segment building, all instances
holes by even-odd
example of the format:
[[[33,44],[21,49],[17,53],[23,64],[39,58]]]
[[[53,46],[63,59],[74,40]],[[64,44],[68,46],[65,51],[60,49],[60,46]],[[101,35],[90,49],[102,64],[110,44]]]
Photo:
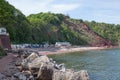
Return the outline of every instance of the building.
[[[55,45],[56,47],[67,46],[65,47],[70,47],[72,45],[68,42],[56,42]]]
[[[0,28],[0,46],[1,46],[5,49],[11,49],[11,46],[9,34],[7,33],[6,28]]]

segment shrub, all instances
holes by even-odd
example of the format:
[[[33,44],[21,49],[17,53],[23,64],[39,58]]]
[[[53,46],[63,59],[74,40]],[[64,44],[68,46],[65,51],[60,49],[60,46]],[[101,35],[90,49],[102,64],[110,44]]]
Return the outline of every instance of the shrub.
[[[6,52],[0,45],[0,56],[4,56],[8,54]]]

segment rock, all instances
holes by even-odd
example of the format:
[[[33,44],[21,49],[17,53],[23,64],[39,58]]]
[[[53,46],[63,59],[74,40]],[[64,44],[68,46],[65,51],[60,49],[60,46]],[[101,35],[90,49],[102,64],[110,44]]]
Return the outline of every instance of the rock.
[[[65,75],[64,80],[78,80],[80,79],[75,79],[73,78],[74,74],[74,71],[70,69],[67,69],[65,73]]]
[[[75,72],[74,75],[75,80],[77,79],[82,80],[89,80],[89,76],[86,70],[80,70],[82,71]]]
[[[74,73],[74,71],[70,70],[65,70],[67,71],[63,72],[59,70],[55,70],[53,74],[53,80],[75,80],[73,79]],[[77,79],[76,78],[76,80],[77,80]]]
[[[33,77],[31,72],[29,71],[22,71],[24,72],[19,72],[15,74],[14,73],[14,77],[20,80],[34,80],[34,77]]]
[[[29,71],[23,71],[22,74],[24,74],[27,78],[33,74]]]
[[[22,60],[21,65],[24,70],[28,70],[29,69],[28,64],[29,63],[30,63],[35,59],[39,57],[36,53],[33,53],[26,58],[27,59]]]
[[[26,70],[39,70],[40,66],[41,66],[41,62],[46,63],[50,62],[49,58],[46,56],[42,56],[38,57],[37,55],[37,57],[33,59],[33,56],[32,58],[30,57],[31,55],[28,57],[28,58],[23,60],[21,64],[23,69]]]
[[[18,76],[19,80],[26,80],[27,79],[25,75],[21,74]]]
[[[66,69],[64,63],[58,65],[60,70],[61,71],[65,72]]]
[[[13,76],[17,78],[18,78],[18,76],[22,73],[20,72],[17,73],[13,75]]]
[[[32,54],[27,57],[27,58],[23,60],[21,64],[23,72],[19,73],[18,72],[15,76],[20,79],[23,80],[27,79],[28,80],[37,80],[35,79],[40,80],[89,80],[89,78],[88,74],[86,70],[83,70],[76,72],[75,71],[70,69],[66,69],[64,64],[59,64],[59,65],[54,61],[50,58],[50,59],[46,56],[39,56],[35,53],[32,53]],[[25,71],[28,70],[30,71]]]
[[[54,72],[52,76],[52,80],[64,80],[64,77],[65,73],[58,70],[54,71]]]
[[[31,53],[31,55],[30,55],[25,59],[29,62],[30,62],[34,60],[35,58],[40,57],[36,54],[38,53],[33,53],[35,52]]]
[[[82,70],[77,72],[75,72],[72,70],[67,70],[64,72],[62,72],[58,70],[57,70],[55,71],[54,71],[53,75],[53,79],[51,80],[89,80],[89,78],[88,74],[86,70]]]
[[[2,79],[5,78],[5,75],[4,75],[0,73],[0,80],[4,80]]]
[[[17,69],[20,71],[22,71],[22,66],[17,66]]]
[[[37,77],[38,80],[52,80],[52,77],[54,68],[52,63],[42,63],[39,70]]]
[[[50,62],[49,58],[45,55],[44,56],[40,56],[41,62]]]
[[[28,70],[29,68],[28,67],[28,63],[26,59],[24,59],[21,63],[22,70]]]
[[[37,58],[30,63],[28,63],[28,68],[29,70],[33,70],[38,71],[41,65],[41,59],[39,58]]]
[[[12,77],[13,75],[14,74],[19,71],[15,69],[9,69],[8,71],[4,71],[4,75],[7,77]]]
[[[49,63],[44,63],[42,64],[41,65],[38,73],[38,77],[37,75],[38,80],[89,80],[89,77],[87,71],[83,70],[76,72],[72,71],[74,70],[67,69],[66,71],[62,71],[54,68],[54,65]]]
[[[8,80],[17,80],[17,77],[16,79],[13,75],[11,78],[11,79]]]
[[[26,79],[28,80],[35,80],[34,76],[30,75],[32,76],[28,76],[30,77]]]
[[[16,61],[15,64],[15,66],[20,66],[21,64],[21,62],[20,61]]]
[[[10,77],[14,74],[11,74],[14,72],[9,72],[9,70],[6,74],[5,72],[6,77]]]

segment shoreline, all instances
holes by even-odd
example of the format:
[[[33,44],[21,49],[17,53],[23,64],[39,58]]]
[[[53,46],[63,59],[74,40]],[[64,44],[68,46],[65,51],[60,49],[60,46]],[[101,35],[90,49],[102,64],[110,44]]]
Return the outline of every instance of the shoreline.
[[[73,48],[75,47],[67,48],[63,47],[65,48],[56,49],[52,51],[52,50],[39,51],[38,53],[41,55],[48,55],[61,54],[68,53],[79,52],[86,51],[95,50],[99,50],[110,49],[107,47],[79,47]]]

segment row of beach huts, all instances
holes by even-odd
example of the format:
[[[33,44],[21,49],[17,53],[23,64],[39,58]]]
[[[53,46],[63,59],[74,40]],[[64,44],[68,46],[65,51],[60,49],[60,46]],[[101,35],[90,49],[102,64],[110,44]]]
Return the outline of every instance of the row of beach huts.
[[[44,42],[41,44],[30,44],[26,43],[22,44],[11,44],[10,39],[9,32],[8,34],[6,28],[2,28],[4,27],[0,28],[0,46],[4,48],[5,49],[14,49],[27,48],[42,48],[55,47],[59,47],[63,46],[67,47],[71,46],[70,42],[57,42],[54,44],[49,44],[48,42]]]
[[[46,43],[38,44],[25,44],[27,43],[23,44],[12,44],[11,47],[13,49],[17,49],[30,48],[42,48],[55,47],[64,47],[62,46],[66,47],[70,47],[71,46],[70,42],[57,42],[54,44],[49,44],[47,41]]]

